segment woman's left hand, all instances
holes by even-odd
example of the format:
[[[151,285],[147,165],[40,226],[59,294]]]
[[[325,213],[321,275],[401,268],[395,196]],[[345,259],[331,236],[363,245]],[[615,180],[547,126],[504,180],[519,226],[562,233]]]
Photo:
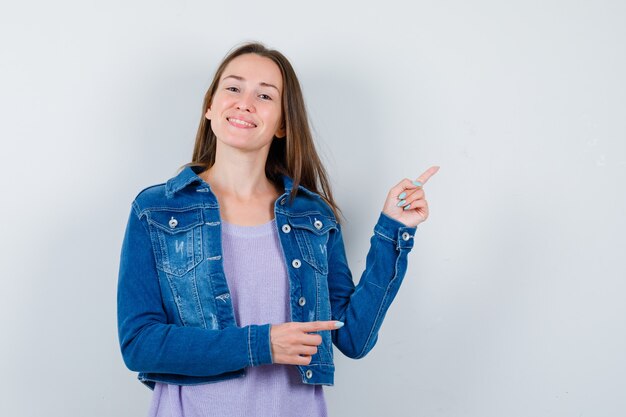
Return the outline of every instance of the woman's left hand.
[[[388,194],[383,209],[383,213],[409,227],[413,227],[426,220],[429,214],[428,206],[423,188],[423,185],[439,170],[439,166],[433,166],[427,170],[414,181],[406,178],[391,189]]]

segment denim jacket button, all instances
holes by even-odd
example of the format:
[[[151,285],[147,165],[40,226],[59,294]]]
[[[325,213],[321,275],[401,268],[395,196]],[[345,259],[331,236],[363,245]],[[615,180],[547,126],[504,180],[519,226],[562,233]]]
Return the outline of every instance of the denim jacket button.
[[[298,303],[300,306],[304,306],[306,304],[306,300],[305,297],[300,297],[298,301]]]
[[[285,233],[289,233],[291,229],[291,228],[288,224],[284,224],[282,227],[282,231]]]
[[[292,266],[295,268],[299,268],[301,265],[301,261],[298,259],[294,259],[292,262]]]
[[[404,241],[408,241],[410,237],[410,234],[407,232],[403,232],[402,234],[402,238]]]
[[[321,221],[320,220],[316,220],[314,223],[314,227],[319,230],[320,229],[321,229],[323,225]]]
[[[313,374],[314,373],[310,370],[307,370],[305,374],[307,379],[311,379]]]
[[[286,199],[284,198],[282,198],[279,203],[281,204],[279,205],[284,205],[286,201]]]
[[[175,228],[179,222],[172,216],[168,223],[170,227],[171,228]]]

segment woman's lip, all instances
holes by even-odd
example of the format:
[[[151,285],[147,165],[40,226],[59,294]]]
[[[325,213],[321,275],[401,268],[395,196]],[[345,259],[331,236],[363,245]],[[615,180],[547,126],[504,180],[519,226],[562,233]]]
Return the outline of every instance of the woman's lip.
[[[231,119],[239,120],[244,122],[252,124],[252,123],[245,120],[239,119],[234,117],[232,118],[227,118],[228,122],[233,126],[238,128],[249,129],[256,127],[256,125],[250,126],[234,122]]]

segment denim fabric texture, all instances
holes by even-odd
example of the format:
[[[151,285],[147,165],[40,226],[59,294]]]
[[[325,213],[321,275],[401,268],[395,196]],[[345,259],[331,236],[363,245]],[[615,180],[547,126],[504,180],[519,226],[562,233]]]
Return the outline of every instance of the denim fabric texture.
[[[222,262],[221,225],[218,202],[209,185],[198,176],[202,168],[186,166],[180,173],[166,182],[143,189],[133,201],[122,245],[117,293],[118,336],[124,362],[148,388],[153,389],[156,381],[181,385],[208,383],[245,376],[246,367],[272,363],[269,322],[239,327],[236,321]],[[288,199],[294,182],[287,176],[282,176],[285,193],[275,200],[274,212],[289,279],[291,321],[339,320],[346,324],[339,330],[319,332],[323,340],[308,366],[297,365],[303,384],[334,385],[333,343],[344,355],[354,359],[364,357],[374,346],[384,317],[401,284],[407,268],[407,256],[413,246],[416,227],[408,227],[381,212],[374,229],[364,271],[356,287],[347,262],[341,228],[331,209],[318,194],[299,186],[295,200]]]

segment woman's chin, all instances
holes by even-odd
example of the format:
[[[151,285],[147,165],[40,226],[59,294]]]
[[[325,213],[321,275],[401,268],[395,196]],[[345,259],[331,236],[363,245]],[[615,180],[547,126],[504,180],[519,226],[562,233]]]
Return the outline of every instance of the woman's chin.
[[[271,139],[264,145],[255,140],[250,140],[249,138],[235,137],[231,136],[223,140],[218,139],[218,147],[221,147],[229,149],[233,151],[246,152],[250,152],[259,151],[263,148],[271,144]]]

